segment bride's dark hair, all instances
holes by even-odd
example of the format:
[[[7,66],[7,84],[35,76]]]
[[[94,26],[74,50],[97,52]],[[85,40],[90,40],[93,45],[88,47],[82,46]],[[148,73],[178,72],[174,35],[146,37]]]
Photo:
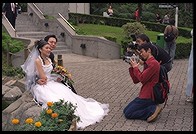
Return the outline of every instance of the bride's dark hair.
[[[38,50],[44,46],[45,45],[49,43],[42,39],[40,40],[35,41],[35,48],[36,46]]]
[[[41,58],[42,58],[43,64],[45,65],[44,59],[42,57],[40,53],[41,53],[39,49],[46,45],[47,44],[49,43],[42,39],[40,40],[35,41],[35,46],[38,50]]]

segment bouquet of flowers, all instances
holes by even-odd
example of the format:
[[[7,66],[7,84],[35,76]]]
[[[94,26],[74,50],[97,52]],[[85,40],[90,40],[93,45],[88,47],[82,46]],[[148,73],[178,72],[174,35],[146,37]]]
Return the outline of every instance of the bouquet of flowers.
[[[74,82],[71,78],[71,73],[70,73],[66,70],[67,69],[61,66],[57,65],[56,65],[52,71],[51,73],[56,75],[57,79],[57,81],[60,81],[64,83],[65,84],[66,84],[70,85],[74,83]]]

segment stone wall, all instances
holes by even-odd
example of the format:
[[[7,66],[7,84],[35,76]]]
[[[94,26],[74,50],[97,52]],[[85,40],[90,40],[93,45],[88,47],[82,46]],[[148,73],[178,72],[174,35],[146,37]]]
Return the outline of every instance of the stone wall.
[[[11,121],[13,118],[17,118],[21,120],[22,121],[24,121],[26,118],[31,117],[35,119],[36,118],[39,116],[42,109],[42,108],[33,101],[33,97],[30,92],[25,90],[24,80],[16,80],[12,78],[7,77],[3,77],[5,78],[2,78],[2,101],[3,101],[10,104],[7,108],[2,111],[2,131],[11,131],[13,128]]]
[[[68,3],[35,3],[38,7],[43,13],[45,15],[53,16],[55,17],[59,17],[58,14],[59,13],[60,13],[67,19],[69,19],[68,13],[69,5]]]

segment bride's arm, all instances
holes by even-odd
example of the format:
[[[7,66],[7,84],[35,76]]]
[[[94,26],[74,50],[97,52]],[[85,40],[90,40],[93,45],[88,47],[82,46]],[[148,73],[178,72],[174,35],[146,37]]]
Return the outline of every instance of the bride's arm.
[[[39,78],[46,81],[47,79],[46,75],[42,67],[42,63],[41,63],[40,59],[36,59],[35,62],[36,68],[38,72],[39,76]]]

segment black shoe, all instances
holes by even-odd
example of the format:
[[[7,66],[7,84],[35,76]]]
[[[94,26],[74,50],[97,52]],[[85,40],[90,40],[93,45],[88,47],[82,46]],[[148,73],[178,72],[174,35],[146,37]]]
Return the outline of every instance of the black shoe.
[[[44,104],[42,102],[38,102],[34,97],[33,100],[38,106],[42,106]]]

